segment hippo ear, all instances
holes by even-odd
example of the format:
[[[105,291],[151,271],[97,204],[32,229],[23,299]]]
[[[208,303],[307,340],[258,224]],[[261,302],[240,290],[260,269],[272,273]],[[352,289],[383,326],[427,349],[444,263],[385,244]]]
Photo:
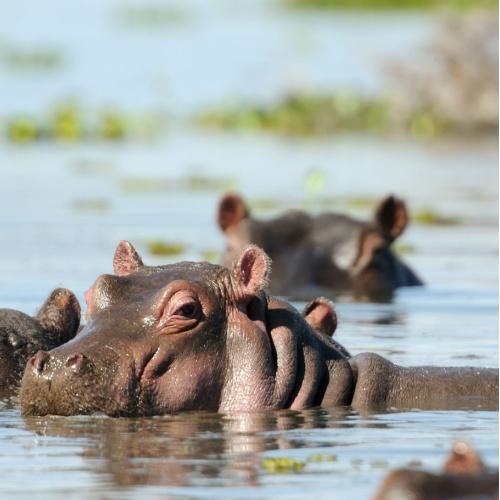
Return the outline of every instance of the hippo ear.
[[[271,271],[271,260],[262,249],[254,245],[249,245],[244,251],[239,258],[233,270],[233,275],[237,285],[236,290],[237,300],[248,300],[253,296],[257,294],[265,288],[268,284]]]
[[[382,200],[375,212],[375,221],[385,237],[390,243],[402,234],[408,223],[408,215],[405,202],[391,195]]]
[[[53,290],[42,306],[36,317],[43,329],[53,334],[54,338],[58,345],[68,341],[76,335],[80,322],[81,309],[77,298],[70,290],[63,288],[58,288]]]
[[[337,327],[337,315],[332,302],[324,297],[320,297],[315,299],[306,306],[303,313],[304,318],[309,325],[315,330],[329,337],[333,337]]]
[[[136,271],[144,265],[141,258],[136,250],[130,242],[121,240],[116,249],[113,260],[114,273],[118,276],[124,276]]]
[[[223,197],[219,203],[218,214],[218,223],[221,229],[225,231],[229,228],[238,224],[242,220],[249,216],[249,210],[242,198],[235,194],[228,194]]]
[[[446,461],[444,468],[445,472],[459,474],[477,473],[485,470],[485,466],[478,454],[470,445],[462,441],[459,441],[455,443],[451,454]]]
[[[358,275],[371,263],[376,251],[382,248],[386,245],[386,241],[380,234],[373,232],[366,232],[361,235],[358,254],[354,263],[351,271],[355,276]]]

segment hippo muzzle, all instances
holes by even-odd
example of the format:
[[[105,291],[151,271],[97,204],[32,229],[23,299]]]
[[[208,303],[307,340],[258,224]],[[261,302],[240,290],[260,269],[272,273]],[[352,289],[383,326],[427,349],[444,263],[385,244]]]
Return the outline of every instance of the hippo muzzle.
[[[105,345],[97,349],[89,349],[77,338],[72,342],[51,351],[39,351],[28,360],[23,377],[20,396],[23,415],[36,415],[57,414],[62,415],[89,414],[99,412],[113,416],[128,415],[133,411],[137,412],[137,399],[135,395],[134,377],[129,376],[133,368],[126,356],[120,355],[114,350]]]

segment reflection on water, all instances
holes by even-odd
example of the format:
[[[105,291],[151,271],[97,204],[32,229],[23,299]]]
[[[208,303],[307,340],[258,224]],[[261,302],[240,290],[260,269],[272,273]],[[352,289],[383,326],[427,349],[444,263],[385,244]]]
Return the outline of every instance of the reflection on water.
[[[94,494],[117,497],[139,491],[147,495],[183,494],[192,497],[234,496],[285,497],[300,497],[299,491],[330,499],[332,488],[339,494],[359,498],[367,497],[386,470],[397,465],[417,464],[437,469],[450,441],[459,436],[466,436],[480,449],[486,461],[495,464],[497,432],[493,430],[498,417],[492,412],[419,412],[360,415],[348,409],[313,409],[299,412],[287,410],[257,413],[219,414],[198,412],[148,419],[112,419],[105,417],[53,417],[18,419],[15,411],[3,408],[4,425],[0,431],[0,465],[7,480],[2,486],[2,491],[24,494],[35,488],[40,495],[61,494],[74,481],[85,489],[91,489]],[[286,457],[301,465],[301,469],[276,472],[264,467],[265,460]],[[20,476],[30,477],[29,482],[14,483]],[[48,478],[65,477],[64,482],[52,483]]]

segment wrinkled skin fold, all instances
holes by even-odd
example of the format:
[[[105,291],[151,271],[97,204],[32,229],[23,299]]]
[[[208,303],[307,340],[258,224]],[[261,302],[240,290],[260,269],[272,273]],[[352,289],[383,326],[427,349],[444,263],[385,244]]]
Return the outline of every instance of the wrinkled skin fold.
[[[474,368],[400,367],[372,353],[351,357],[349,352],[332,338],[337,324],[336,312],[326,299],[319,298],[307,305],[303,316],[287,303],[267,295],[264,291],[269,279],[271,261],[260,248],[251,245],[243,252],[232,270],[212,264],[187,262],[157,267],[146,267],[130,243],[121,241],[115,253],[114,274],[100,276],[86,294],[88,323],[73,340],[49,352],[40,351],[27,362],[20,392],[22,411],[25,415],[105,413],[112,416],[159,415],[183,410],[250,411],[271,408],[301,409],[318,405],[333,406],[351,405],[358,409],[414,408],[433,409],[472,408],[493,409],[498,407],[498,370]]]

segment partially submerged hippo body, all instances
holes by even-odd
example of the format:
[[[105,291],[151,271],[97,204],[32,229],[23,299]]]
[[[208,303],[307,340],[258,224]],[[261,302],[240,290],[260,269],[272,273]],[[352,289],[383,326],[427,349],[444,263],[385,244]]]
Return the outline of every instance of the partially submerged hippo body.
[[[36,316],[32,317],[19,311],[10,309],[0,309],[0,391],[4,392],[21,380],[27,360],[40,350],[51,350],[74,337],[79,326],[80,318],[80,305],[72,292],[66,289],[59,288],[52,291]]]
[[[336,325],[336,314],[327,300],[319,299],[306,306],[305,318],[287,303],[269,296],[264,291],[270,272],[270,260],[260,248],[251,245],[243,252],[232,271],[218,265],[188,262],[154,267],[145,266],[130,243],[120,242],[114,256],[114,275],[101,275],[87,293],[87,324],[73,340],[49,352],[39,351],[27,364],[21,387],[21,404],[24,415],[105,413],[112,416],[159,415],[183,410],[248,411],[270,408],[300,409],[321,404],[327,406],[351,405],[357,409],[415,408],[432,409],[475,408],[492,409],[498,408],[498,370],[475,368],[400,367],[375,354],[366,353],[353,357],[331,338]]]
[[[484,500],[489,499],[498,499],[498,484],[499,480],[498,469],[495,471],[488,469],[474,449],[464,442],[457,442],[445,463],[442,472],[437,474],[424,471],[409,469],[398,469],[391,472],[387,475],[373,500],[409,499],[416,500],[431,500],[460,499],[471,498]]]
[[[270,284],[270,291],[275,294],[300,299],[324,293],[352,293],[357,298],[381,301],[389,300],[398,287],[422,285],[422,281],[391,249],[392,243],[402,234],[408,223],[409,218],[404,202],[392,196],[384,198],[376,210],[373,221],[361,221],[335,213],[324,213],[313,216],[301,211],[289,211],[271,220],[261,220],[252,217],[243,199],[237,195],[226,195],[220,202],[218,212],[218,223],[225,235],[227,244],[223,263],[230,268],[247,244],[254,244],[262,248],[273,260],[273,278]]]

